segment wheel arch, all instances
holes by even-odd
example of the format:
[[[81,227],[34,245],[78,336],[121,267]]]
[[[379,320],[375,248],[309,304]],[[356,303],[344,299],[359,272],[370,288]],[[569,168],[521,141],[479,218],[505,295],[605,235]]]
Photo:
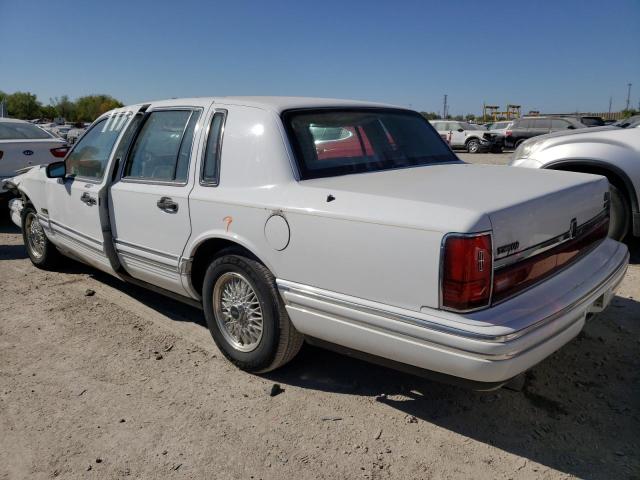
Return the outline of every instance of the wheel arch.
[[[255,253],[256,248],[236,237],[232,237],[220,235],[210,235],[198,239],[190,249],[190,253],[184,256],[191,259],[191,266],[189,276],[192,289],[201,296],[204,277],[207,269],[212,259],[216,257],[221,251],[232,248],[245,255],[261,263],[273,273],[273,269],[271,265]]]

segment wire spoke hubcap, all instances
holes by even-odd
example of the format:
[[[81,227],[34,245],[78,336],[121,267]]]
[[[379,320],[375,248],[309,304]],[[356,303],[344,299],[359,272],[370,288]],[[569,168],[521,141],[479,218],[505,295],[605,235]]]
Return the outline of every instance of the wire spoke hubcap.
[[[44,231],[37,217],[34,213],[30,212],[27,216],[25,223],[25,227],[28,247],[34,257],[40,258],[44,255],[45,247],[45,236]]]
[[[226,341],[239,351],[248,352],[255,350],[258,346],[261,340],[263,332],[263,321],[262,306],[259,298],[248,280],[240,274],[235,272],[227,272],[220,276],[214,285],[213,296],[214,315],[219,328]]]

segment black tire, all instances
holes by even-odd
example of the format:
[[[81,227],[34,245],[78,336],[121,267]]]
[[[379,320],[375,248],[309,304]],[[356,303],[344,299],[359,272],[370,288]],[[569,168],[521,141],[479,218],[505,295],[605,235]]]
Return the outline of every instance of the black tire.
[[[623,192],[614,185],[610,184],[610,220],[608,237],[619,241],[623,241],[629,232],[630,225],[629,204],[626,197]]]
[[[469,140],[468,140],[465,145],[468,153],[479,153],[480,149],[480,142],[477,138],[473,138]]]
[[[516,149],[527,139],[519,139],[519,140],[515,142],[514,149]]]
[[[216,344],[226,358],[242,370],[257,373],[269,372],[285,364],[295,357],[302,345],[304,337],[296,330],[289,318],[282,300],[278,293],[274,276],[263,264],[234,250],[227,250],[212,261],[205,274],[203,286],[203,304],[206,321],[211,334]],[[224,322],[217,322],[214,301],[216,283],[223,280],[229,274],[237,274],[247,281],[258,298],[262,313],[262,333],[256,347],[250,351],[240,351],[228,340],[229,332],[222,332]]]
[[[38,220],[36,211],[32,205],[28,205],[22,209],[21,218],[23,241],[29,257],[33,265],[41,269],[50,270],[58,266],[62,256],[55,246],[47,237]],[[37,248],[30,234],[31,230],[31,226],[34,221],[39,223],[33,225],[33,229],[40,230],[41,242],[40,248]]]

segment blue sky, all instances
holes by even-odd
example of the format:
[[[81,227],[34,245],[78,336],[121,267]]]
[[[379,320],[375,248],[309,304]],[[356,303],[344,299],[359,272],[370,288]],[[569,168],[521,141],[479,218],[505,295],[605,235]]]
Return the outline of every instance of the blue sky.
[[[171,97],[217,95],[297,95],[363,99],[388,102],[428,111],[441,111],[443,94],[448,94],[451,114],[480,113],[483,101],[503,105],[509,102],[548,112],[573,111],[606,111],[612,95],[614,111],[625,107],[627,83],[632,82],[632,105],[637,108],[640,97],[640,0],[454,1],[246,1],[142,1],[0,0],[0,91],[28,90],[36,93],[42,102],[67,93],[71,97],[94,93],[108,93],[127,103]]]

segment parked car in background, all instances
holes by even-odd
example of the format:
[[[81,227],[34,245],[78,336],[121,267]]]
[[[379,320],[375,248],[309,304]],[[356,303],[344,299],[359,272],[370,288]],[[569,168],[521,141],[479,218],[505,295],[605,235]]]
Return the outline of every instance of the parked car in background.
[[[52,128],[51,131],[54,135],[65,140],[67,139],[67,135],[70,130],[72,129],[72,125],[62,124],[64,125],[59,125]]]
[[[614,126],[621,128],[635,128],[640,125],[640,115],[635,115],[619,121],[614,124]]]
[[[499,136],[487,131],[484,127],[466,122],[450,120],[432,120],[430,122],[443,139],[445,139],[453,149],[464,149],[471,153],[475,153],[493,151],[501,151],[502,146],[502,142]]]
[[[511,166],[571,171],[601,175],[608,178],[610,186],[610,198],[611,218],[609,234],[613,239],[622,240],[630,236],[640,236],[640,129],[624,129],[612,127],[602,127],[549,134],[526,141],[514,153]]]
[[[574,117],[580,122],[588,127],[594,127],[605,126],[605,122],[603,118],[598,116],[583,115]]]
[[[19,197],[11,202],[12,218],[21,226],[28,254],[35,267],[53,268],[61,252],[122,278],[202,307],[213,339],[230,362],[247,371],[267,372],[294,358],[304,340],[403,368],[429,370],[442,380],[461,381],[479,388],[495,388],[549,356],[581,331],[588,315],[606,308],[625,272],[629,255],[625,245],[608,238],[607,179],[592,175],[469,164],[460,161],[419,112],[381,104],[341,100],[279,97],[221,97],[159,101],[117,109],[100,117],[61,162],[28,171],[8,182]]]
[[[67,132],[66,139],[69,144],[74,144],[86,131],[88,126],[80,122],[75,124],[74,124],[72,128]]]
[[[533,137],[546,134],[551,132],[586,128],[588,127],[573,117],[540,116],[534,117],[524,117],[513,120],[511,128],[506,130],[505,135],[505,146],[508,148],[516,148],[526,140]]]
[[[510,129],[512,124],[512,120],[508,120],[504,121],[499,121],[489,124],[488,125],[488,129],[490,133],[495,135],[499,137],[503,146],[505,145],[506,132]]]
[[[0,118],[0,180],[4,178],[13,177],[18,170],[31,166],[45,164],[64,158],[68,150],[66,142],[56,137],[35,125],[26,121],[7,118]],[[8,192],[0,186],[0,195],[5,201]]]

